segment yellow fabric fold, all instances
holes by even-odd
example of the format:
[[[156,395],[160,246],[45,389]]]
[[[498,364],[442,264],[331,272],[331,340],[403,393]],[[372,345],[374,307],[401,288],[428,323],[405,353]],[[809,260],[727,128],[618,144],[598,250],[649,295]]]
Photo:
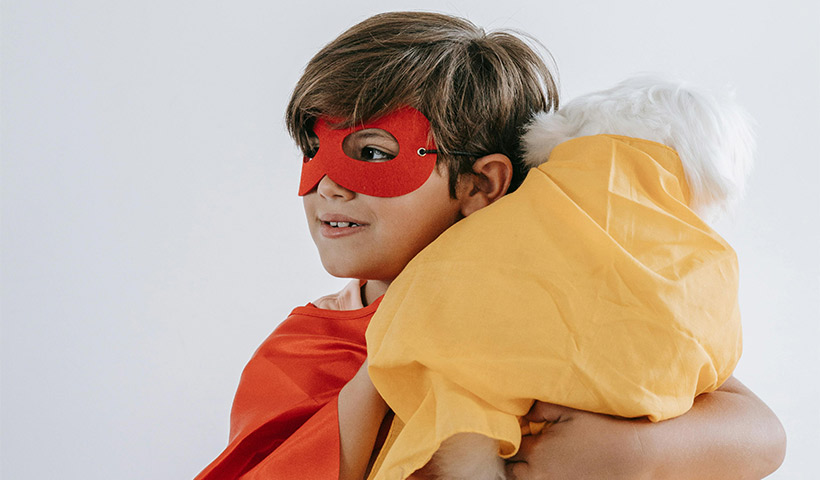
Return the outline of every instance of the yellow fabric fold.
[[[697,394],[714,390],[729,377],[741,354],[741,327],[737,301],[738,273],[736,255],[729,245],[688,207],[688,191],[681,163],[675,151],[656,142],[600,134],[559,144],[546,163],[531,171],[519,190],[457,223],[418,255],[391,285],[367,331],[370,376],[378,390],[405,425],[374,476],[375,480],[404,478],[427,463],[442,441],[459,432],[480,433],[500,440],[500,455],[512,456],[520,444],[519,416],[526,414],[534,399],[612,415],[663,420],[687,412]]]

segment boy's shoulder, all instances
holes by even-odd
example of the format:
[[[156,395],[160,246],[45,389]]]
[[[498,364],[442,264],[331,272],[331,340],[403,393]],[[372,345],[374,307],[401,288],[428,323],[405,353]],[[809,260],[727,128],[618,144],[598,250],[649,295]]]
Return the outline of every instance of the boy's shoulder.
[[[360,284],[364,283],[354,279],[343,289],[336,293],[324,296],[305,305],[295,307],[285,319],[277,325],[274,331],[265,342],[278,343],[283,336],[292,335],[311,335],[317,338],[329,336],[358,339],[360,336],[363,341],[365,331],[380,302],[374,302],[367,306],[363,306],[360,293]]]
[[[345,311],[356,310],[364,308],[361,291],[361,287],[364,282],[360,280],[351,280],[342,290],[336,293],[324,296],[312,302],[312,305],[320,309],[338,311]]]

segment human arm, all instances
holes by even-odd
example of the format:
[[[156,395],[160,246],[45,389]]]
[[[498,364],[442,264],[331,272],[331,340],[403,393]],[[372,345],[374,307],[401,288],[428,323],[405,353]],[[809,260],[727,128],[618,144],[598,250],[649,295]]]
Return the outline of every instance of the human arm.
[[[558,478],[701,479],[760,479],[775,471],[784,460],[786,440],[784,430],[774,413],[740,381],[732,377],[715,392],[698,396],[691,410],[680,417],[656,423],[641,419],[627,420],[537,402],[528,415],[528,420],[554,422],[539,435],[523,437],[520,452],[508,464],[508,475],[514,480],[532,480],[544,478]]]
[[[340,465],[339,480],[361,480],[364,476],[382,421],[387,413],[388,407],[373,385],[367,372],[367,360],[357,373],[342,389],[338,398],[338,406],[340,441]]]

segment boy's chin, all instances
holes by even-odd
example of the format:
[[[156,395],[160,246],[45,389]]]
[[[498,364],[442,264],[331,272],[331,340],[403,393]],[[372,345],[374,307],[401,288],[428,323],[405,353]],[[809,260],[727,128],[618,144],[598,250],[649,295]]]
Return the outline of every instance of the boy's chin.
[[[324,268],[330,275],[338,278],[353,279],[368,279],[366,273],[363,269],[347,264],[322,260],[322,264]]]
[[[323,266],[330,275],[338,278],[364,280],[377,280],[389,282],[397,276],[399,272],[392,273],[388,271],[358,268],[350,265],[340,265],[323,262]]]

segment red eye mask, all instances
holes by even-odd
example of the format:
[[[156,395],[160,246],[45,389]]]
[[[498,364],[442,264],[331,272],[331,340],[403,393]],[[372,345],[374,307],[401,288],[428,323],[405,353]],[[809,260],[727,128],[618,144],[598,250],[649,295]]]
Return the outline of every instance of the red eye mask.
[[[428,139],[430,128],[429,122],[423,114],[411,107],[403,107],[370,123],[346,129],[331,129],[328,124],[342,122],[334,118],[318,118],[314,126],[314,134],[319,138],[319,148],[313,159],[305,156],[298,195],[303,196],[315,189],[324,176],[328,176],[336,183],[349,190],[366,195],[380,197],[394,197],[407,194],[419,188],[430,176],[436,164],[435,144]],[[382,129],[393,135],[399,146],[399,152],[393,159],[378,162],[359,160],[350,157],[343,150],[343,143],[346,137],[352,133],[369,128]]]

